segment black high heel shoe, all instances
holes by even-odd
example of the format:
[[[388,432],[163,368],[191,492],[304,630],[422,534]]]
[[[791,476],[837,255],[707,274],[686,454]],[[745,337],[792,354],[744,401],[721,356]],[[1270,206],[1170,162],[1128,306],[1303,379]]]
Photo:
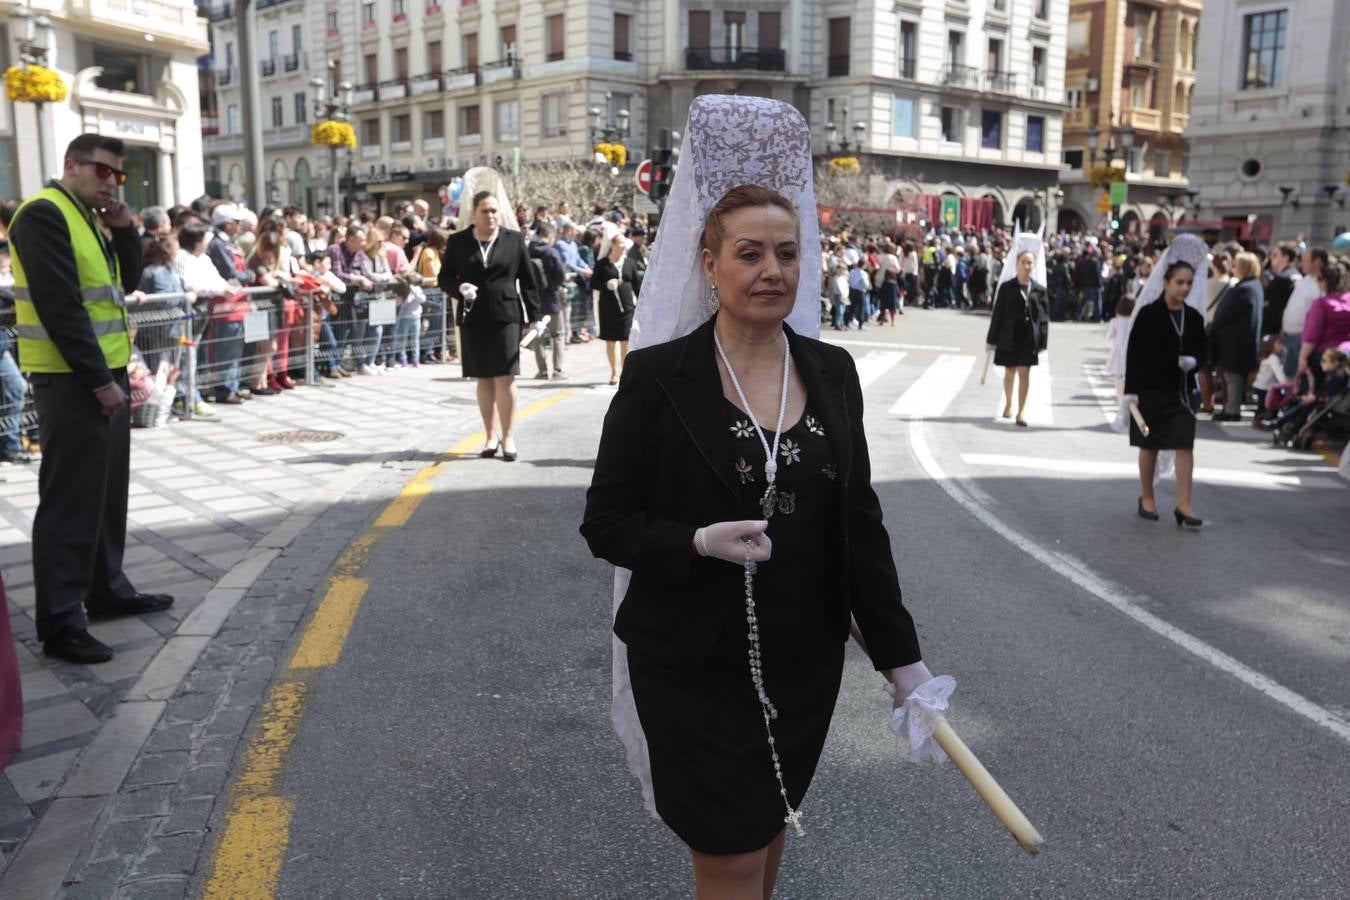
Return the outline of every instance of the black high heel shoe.
[[[1203,520],[1199,518],[1181,513],[1179,509],[1174,509],[1174,515],[1177,526],[1192,529],[1199,529],[1203,524]]]
[[[485,448],[480,451],[480,457],[485,458],[491,458],[496,455],[500,446],[500,441],[499,441],[489,448]]]
[[[518,457],[518,451],[506,451],[503,446],[502,453],[502,457],[504,461],[511,462],[516,461]]]
[[[1150,521],[1159,521],[1159,514],[1155,511],[1147,511],[1142,505],[1142,497],[1138,498],[1137,512],[1140,517]]]

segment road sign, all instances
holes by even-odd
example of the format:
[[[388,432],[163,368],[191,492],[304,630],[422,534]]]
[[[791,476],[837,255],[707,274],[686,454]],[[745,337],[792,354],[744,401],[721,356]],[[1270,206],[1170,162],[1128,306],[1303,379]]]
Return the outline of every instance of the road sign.
[[[1128,184],[1124,181],[1111,182],[1110,189],[1110,202],[1112,206],[1124,206],[1127,202]]]
[[[1110,194],[1106,192],[1103,192],[1098,199],[1096,206],[1097,212],[1106,213],[1110,211],[1112,204]]]
[[[653,167],[653,163],[651,159],[644,159],[637,167],[635,175],[637,188],[644,194],[649,194],[651,185],[651,176]]]

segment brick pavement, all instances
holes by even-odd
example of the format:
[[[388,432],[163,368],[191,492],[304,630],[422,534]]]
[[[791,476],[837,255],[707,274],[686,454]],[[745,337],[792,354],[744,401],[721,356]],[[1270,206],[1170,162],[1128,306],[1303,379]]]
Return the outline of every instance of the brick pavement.
[[[90,631],[117,651],[113,662],[87,668],[44,658],[36,640],[28,533],[37,500],[37,465],[0,467],[0,552],[25,697],[24,745],[0,777],[0,895],[12,887],[67,883],[69,897],[180,896],[195,865],[214,798],[226,779],[235,747],[271,677],[276,655],[304,614],[337,553],[418,467],[479,426],[471,383],[459,378],[457,366],[430,366],[298,390],[218,410],[218,417],[134,432],[126,569],[138,589],[175,594],[178,602],[166,613],[93,624]],[[337,431],[343,436],[333,442],[280,445],[261,442],[258,435],[291,430]],[[569,349],[570,371],[605,365],[597,343]],[[550,382],[522,379],[522,403]]]

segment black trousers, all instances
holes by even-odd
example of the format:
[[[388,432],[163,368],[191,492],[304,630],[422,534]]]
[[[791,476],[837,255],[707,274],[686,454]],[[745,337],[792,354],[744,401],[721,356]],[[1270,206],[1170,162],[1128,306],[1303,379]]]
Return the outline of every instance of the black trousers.
[[[125,405],[115,416],[103,416],[96,396],[72,374],[31,374],[42,450],[39,478],[39,500],[32,531],[32,550],[36,600],[36,621],[39,641],[47,641],[67,629],[83,629],[86,625],[84,607],[104,605],[133,596],[136,592],[123,572],[128,502],[130,439],[130,408]],[[114,380],[129,393],[126,369],[114,370]]]

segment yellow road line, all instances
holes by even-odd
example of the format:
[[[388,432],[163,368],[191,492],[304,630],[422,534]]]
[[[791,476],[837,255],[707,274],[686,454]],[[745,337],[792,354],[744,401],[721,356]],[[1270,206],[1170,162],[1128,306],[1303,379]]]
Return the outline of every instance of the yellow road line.
[[[487,439],[481,430],[456,444],[437,461],[416,474],[384,509],[368,531],[352,542],[335,562],[326,591],[305,628],[286,670],[293,678],[273,686],[246,749],[240,774],[232,788],[221,837],[212,861],[212,873],[203,894],[209,900],[268,900],[275,892],[288,843],[294,802],[278,794],[286,757],[303,715],[308,689],[303,678],[312,671],[337,663],[369,585],[361,575],[374,547],[392,530],[404,526],[432,489],[431,484],[450,460],[472,452]],[[548,396],[518,412],[517,421],[527,418],[579,393],[571,390]]]
[[[1338,454],[1329,448],[1321,439],[1314,440],[1313,447],[1334,469],[1339,469],[1341,462],[1341,454]],[[1347,452],[1350,452],[1350,446],[1347,446]]]

